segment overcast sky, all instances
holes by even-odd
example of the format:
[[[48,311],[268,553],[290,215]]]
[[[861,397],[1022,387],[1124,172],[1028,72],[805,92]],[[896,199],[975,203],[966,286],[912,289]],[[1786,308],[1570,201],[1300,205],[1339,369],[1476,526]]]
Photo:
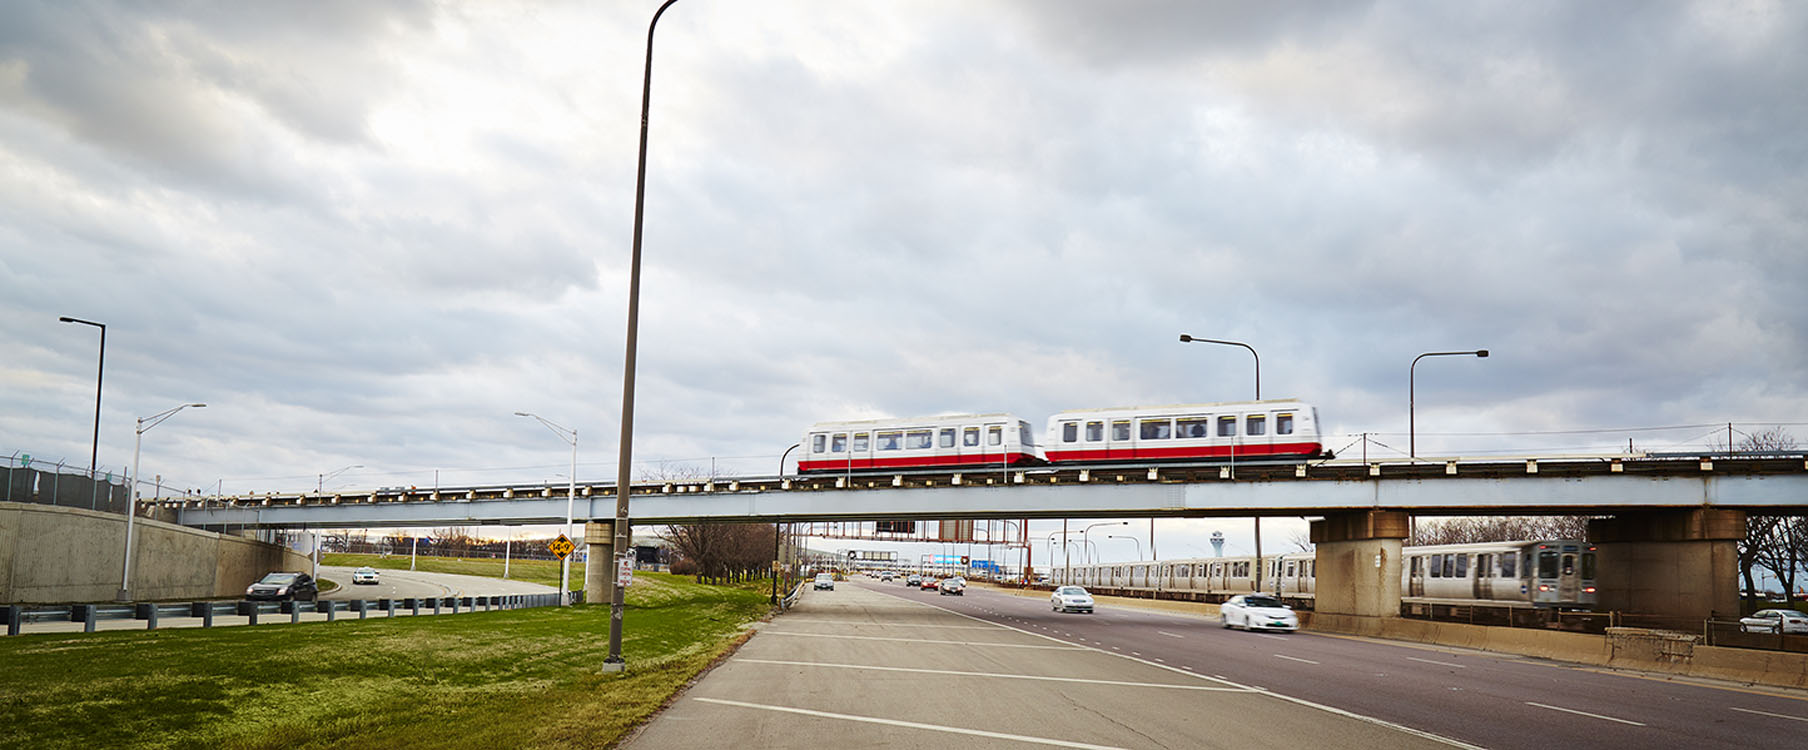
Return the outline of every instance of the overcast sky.
[[[1427,359],[1416,379],[1419,453],[1506,454],[1699,448],[1726,430],[1808,426],[1808,6],[1791,2],[1463,3],[921,2],[683,0],[667,12],[657,33],[647,182],[635,456],[648,464],[770,474],[812,421],[1007,410],[1038,424],[1062,408],[1248,399],[1253,361],[1242,348],[1178,343],[1179,333],[1248,342],[1262,354],[1262,394],[1314,403],[1337,449],[1371,432],[1370,456],[1405,454],[1409,365],[1420,352],[1488,348],[1493,356]],[[642,68],[651,3],[0,2],[0,451],[86,466],[93,423],[96,331],[56,321],[65,314],[109,325],[98,463],[117,472],[131,463],[134,418],[201,401],[145,436],[144,471],[179,486],[242,492],[308,488],[337,468],[341,487],[550,479],[566,472],[570,449],[520,410],[579,429],[579,479],[614,479]]]

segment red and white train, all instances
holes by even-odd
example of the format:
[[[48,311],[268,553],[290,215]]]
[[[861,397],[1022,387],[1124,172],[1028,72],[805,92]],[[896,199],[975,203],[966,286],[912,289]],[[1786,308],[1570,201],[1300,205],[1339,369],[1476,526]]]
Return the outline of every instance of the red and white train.
[[[814,424],[805,435],[797,470],[807,473],[1032,466],[1292,459],[1306,460],[1325,456],[1315,408],[1294,399],[1062,411],[1048,419],[1043,442],[1038,442],[1030,423],[1006,413],[832,422]]]

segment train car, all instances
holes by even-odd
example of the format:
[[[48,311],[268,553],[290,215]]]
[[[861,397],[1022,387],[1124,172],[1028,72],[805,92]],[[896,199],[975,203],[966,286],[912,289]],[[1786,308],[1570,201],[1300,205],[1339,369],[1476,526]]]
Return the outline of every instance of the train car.
[[[1125,463],[1258,460],[1281,458],[1306,459],[1324,455],[1315,408],[1294,399],[1063,411],[1048,419],[1044,444],[1047,461],[1056,464]]]
[[[1578,540],[1535,540],[1413,547],[1403,549],[1402,596],[1403,602],[1442,605],[1484,604],[1555,609],[1591,609],[1597,601],[1595,546]]]
[[[1011,467],[1040,465],[1047,461],[1029,423],[1009,414],[999,413],[816,423],[807,431],[802,444],[806,452],[797,460],[799,473],[822,473],[917,469]]]

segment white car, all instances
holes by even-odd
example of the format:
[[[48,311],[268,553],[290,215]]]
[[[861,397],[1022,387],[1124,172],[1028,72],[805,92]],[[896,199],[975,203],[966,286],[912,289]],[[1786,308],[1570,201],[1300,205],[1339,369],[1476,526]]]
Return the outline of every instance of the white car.
[[[938,585],[940,595],[964,595],[964,589],[966,585],[964,578],[958,576],[954,576],[940,581]]]
[[[1295,631],[1299,627],[1297,614],[1275,597],[1261,594],[1236,595],[1220,605],[1221,621],[1224,628],[1241,627],[1246,630],[1265,629]]]
[[[1077,586],[1064,586],[1056,588],[1051,597],[1051,610],[1059,612],[1077,612],[1094,613],[1094,599],[1084,588]]]
[[[827,573],[818,573],[813,580],[813,588],[817,590],[821,590],[825,589],[830,590],[834,590],[834,580],[831,574]]]
[[[1765,633],[1808,634],[1808,616],[1799,611],[1787,609],[1768,609],[1758,611],[1740,620],[1743,632]]]
[[[356,569],[352,574],[352,583],[355,585],[375,585],[379,583],[379,574],[374,568],[367,566]]]

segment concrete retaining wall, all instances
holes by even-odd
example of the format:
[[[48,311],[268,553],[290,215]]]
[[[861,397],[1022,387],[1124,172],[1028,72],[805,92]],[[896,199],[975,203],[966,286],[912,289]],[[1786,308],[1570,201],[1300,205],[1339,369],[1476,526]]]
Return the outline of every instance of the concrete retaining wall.
[[[122,515],[46,505],[0,502],[0,603],[71,603],[112,601],[121,583],[125,519]],[[273,570],[308,571],[309,559],[279,546],[142,518],[134,520],[134,562],[131,597],[140,601],[238,597],[251,582]]]
[[[1519,628],[1491,627],[1396,618],[1371,618],[1314,613],[1310,623],[1313,630],[1437,644],[1550,659],[1597,666],[1808,689],[1808,654],[1702,645],[1695,634],[1613,627],[1606,636]]]

